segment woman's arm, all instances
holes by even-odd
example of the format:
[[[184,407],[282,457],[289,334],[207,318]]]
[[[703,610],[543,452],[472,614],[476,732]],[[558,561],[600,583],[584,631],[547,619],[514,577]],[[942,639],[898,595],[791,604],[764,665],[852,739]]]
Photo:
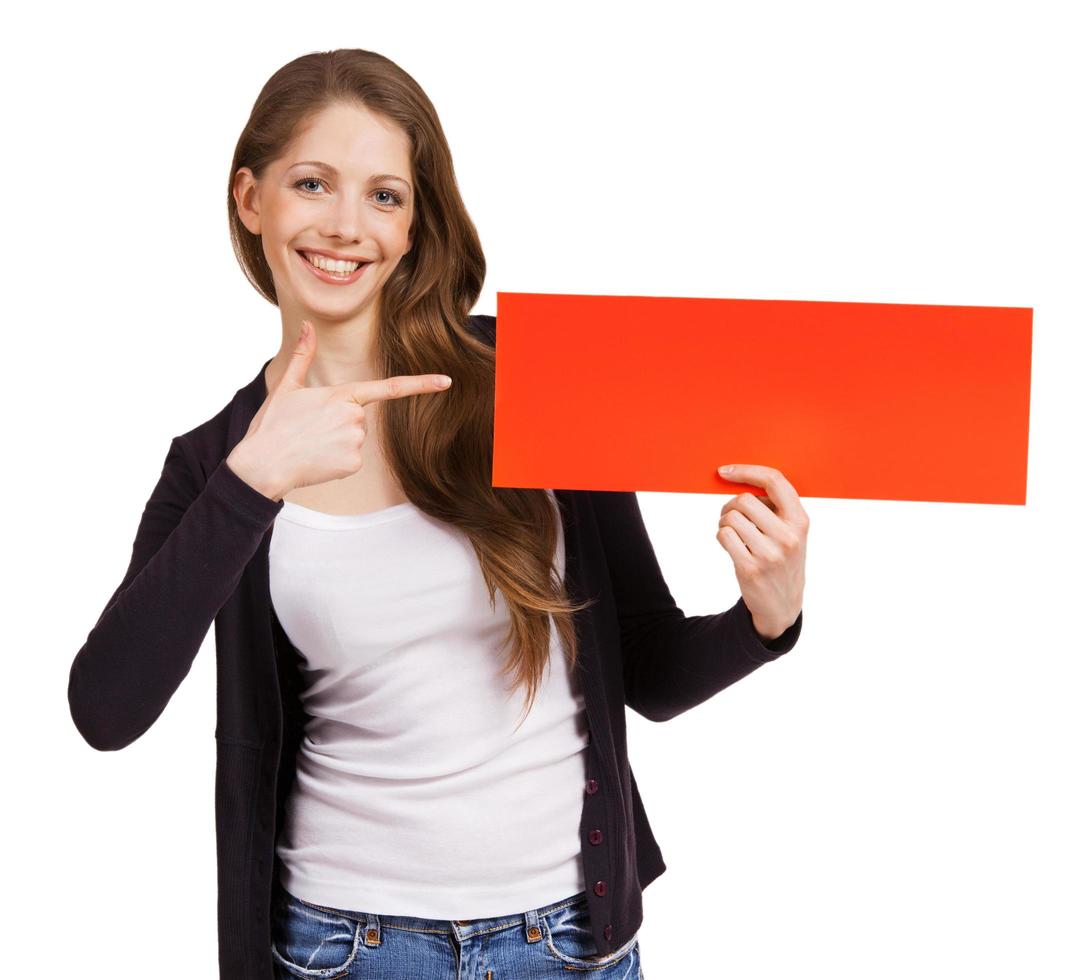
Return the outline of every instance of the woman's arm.
[[[626,704],[651,721],[666,721],[699,704],[761,666],[793,648],[801,632],[802,613],[784,633],[768,643],[762,642],[742,598],[726,612],[688,617],[677,606],[665,583],[634,492],[594,491],[591,495],[608,563],[620,626]]]
[[[258,492],[222,462],[200,488],[197,464],[183,435],[173,438],[160,477],[146,505],[134,541],[129,567],[71,665],[68,692],[71,716],[82,737],[96,750],[116,750],[131,744],[154,723],[187,673],[215,617],[236,587],[245,568],[283,504]]]

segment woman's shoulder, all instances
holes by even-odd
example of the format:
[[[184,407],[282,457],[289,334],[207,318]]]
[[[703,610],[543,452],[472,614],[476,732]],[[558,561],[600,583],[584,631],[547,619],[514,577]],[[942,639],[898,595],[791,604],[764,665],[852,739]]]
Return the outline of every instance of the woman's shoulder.
[[[495,315],[473,314],[468,317],[468,326],[477,338],[494,348],[496,344],[496,319]]]

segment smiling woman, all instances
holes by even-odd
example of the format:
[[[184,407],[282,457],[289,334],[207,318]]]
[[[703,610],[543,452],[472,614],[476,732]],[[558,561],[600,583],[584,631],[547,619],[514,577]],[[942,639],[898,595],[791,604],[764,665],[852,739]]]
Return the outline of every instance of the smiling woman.
[[[642,890],[666,870],[627,755],[625,708],[658,722],[680,714],[789,650],[799,637],[801,616],[776,638],[762,638],[744,601],[716,615],[684,616],[664,582],[634,494],[492,486],[497,320],[469,313],[481,292],[486,261],[458,188],[449,148],[431,101],[408,74],[381,54],[354,49],[308,54],[279,69],[263,87],[234,150],[227,199],[232,241],[245,276],[280,313],[281,346],[215,415],[173,439],[140,521],[128,568],[72,664],[67,692],[72,718],[88,744],[105,752],[131,745],[159,718],[215,623],[217,692],[215,789],[220,976],[225,980],[455,975],[465,962],[484,977],[641,977]]]

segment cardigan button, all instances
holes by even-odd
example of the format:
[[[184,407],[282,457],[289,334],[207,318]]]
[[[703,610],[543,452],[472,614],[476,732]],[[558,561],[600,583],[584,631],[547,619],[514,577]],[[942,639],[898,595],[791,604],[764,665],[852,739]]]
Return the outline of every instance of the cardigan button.
[[[607,888],[605,881],[599,879],[594,886],[594,891],[597,896],[605,896]]]
[[[611,924],[607,924],[604,928],[604,936],[607,941],[611,941],[612,933],[612,928]]]
[[[588,835],[590,843],[595,845],[600,844],[603,838],[603,832],[599,829],[592,829]]]
[[[586,782],[586,791],[589,795],[598,792],[599,786],[598,782],[595,779],[591,778]]]

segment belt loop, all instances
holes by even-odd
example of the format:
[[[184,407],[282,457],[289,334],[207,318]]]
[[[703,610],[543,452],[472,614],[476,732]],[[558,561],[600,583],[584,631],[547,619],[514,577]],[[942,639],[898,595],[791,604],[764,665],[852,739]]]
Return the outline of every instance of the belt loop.
[[[535,909],[524,913],[526,928],[526,932],[527,942],[533,943],[541,940],[542,936],[542,931],[539,922],[539,912]]]
[[[370,913],[366,913],[365,936],[365,942],[367,946],[378,946],[381,942],[381,932],[380,921],[377,915]]]

